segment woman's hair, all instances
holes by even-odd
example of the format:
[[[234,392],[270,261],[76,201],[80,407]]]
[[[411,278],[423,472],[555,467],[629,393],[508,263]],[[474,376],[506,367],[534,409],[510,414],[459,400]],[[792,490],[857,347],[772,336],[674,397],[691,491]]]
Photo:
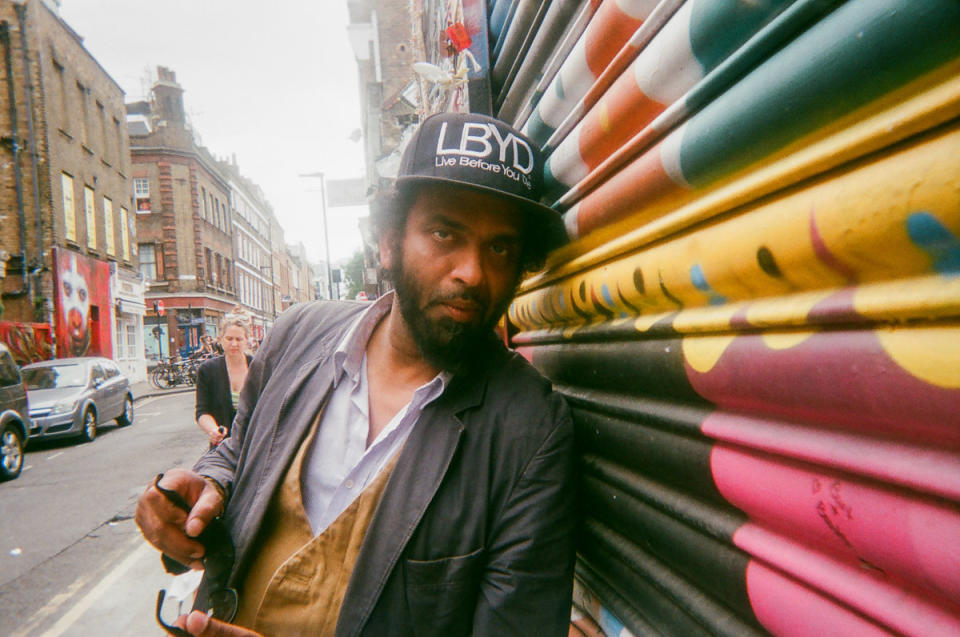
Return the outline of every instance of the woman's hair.
[[[229,327],[236,326],[243,330],[245,336],[249,336],[250,332],[250,318],[247,314],[234,311],[225,315],[221,321],[219,333],[222,336]]]

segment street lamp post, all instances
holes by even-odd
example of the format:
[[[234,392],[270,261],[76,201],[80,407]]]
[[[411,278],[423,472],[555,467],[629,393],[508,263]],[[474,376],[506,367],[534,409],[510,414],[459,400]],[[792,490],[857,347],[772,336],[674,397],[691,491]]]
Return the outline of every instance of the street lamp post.
[[[328,299],[333,301],[332,288],[332,264],[330,260],[329,241],[329,236],[327,222],[327,209],[325,191],[325,176],[323,171],[313,173],[301,174],[301,177],[315,178],[320,178],[322,205],[322,216],[324,232],[325,251],[327,264],[328,294]]]

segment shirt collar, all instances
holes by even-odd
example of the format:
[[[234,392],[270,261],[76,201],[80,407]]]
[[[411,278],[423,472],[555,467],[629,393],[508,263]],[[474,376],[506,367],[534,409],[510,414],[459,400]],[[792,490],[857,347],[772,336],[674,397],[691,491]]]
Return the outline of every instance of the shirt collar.
[[[336,387],[345,375],[356,384],[360,382],[360,375],[366,360],[366,347],[374,329],[379,322],[391,310],[394,293],[391,289],[362,311],[358,318],[341,340],[333,356],[335,368],[334,388]],[[454,374],[442,369],[433,380],[420,387],[435,386],[438,381],[440,387],[429,391],[429,402],[444,392]]]
[[[361,312],[358,318],[343,337],[335,350],[333,357],[336,372],[333,386],[337,386],[343,375],[349,376],[354,382],[358,382],[366,351],[366,347],[374,329],[379,322],[391,309],[394,293],[390,291],[377,299]]]

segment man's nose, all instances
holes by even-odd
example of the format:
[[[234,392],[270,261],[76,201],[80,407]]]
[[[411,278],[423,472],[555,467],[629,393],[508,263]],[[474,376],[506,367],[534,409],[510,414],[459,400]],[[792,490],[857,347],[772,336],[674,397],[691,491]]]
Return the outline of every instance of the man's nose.
[[[482,258],[479,249],[471,246],[458,251],[456,255],[452,275],[455,279],[461,282],[468,287],[475,287],[479,285],[483,282],[485,276]]]

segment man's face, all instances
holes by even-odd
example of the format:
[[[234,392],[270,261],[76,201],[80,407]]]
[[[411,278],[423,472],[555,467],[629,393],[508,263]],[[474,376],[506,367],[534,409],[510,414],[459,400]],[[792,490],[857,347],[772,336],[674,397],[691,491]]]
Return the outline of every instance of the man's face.
[[[464,363],[469,364],[512,299],[520,275],[519,258],[521,239],[519,215],[514,206],[495,196],[462,189],[423,187],[412,205],[402,237],[385,238],[381,245],[382,260],[394,283],[401,314],[413,338],[428,362],[441,369],[454,369]]]
[[[72,355],[81,355],[85,353],[88,342],[87,325],[89,310],[89,294],[86,280],[78,271],[76,256],[70,255],[70,267],[61,272],[60,281],[61,307],[66,321],[70,347]]]

